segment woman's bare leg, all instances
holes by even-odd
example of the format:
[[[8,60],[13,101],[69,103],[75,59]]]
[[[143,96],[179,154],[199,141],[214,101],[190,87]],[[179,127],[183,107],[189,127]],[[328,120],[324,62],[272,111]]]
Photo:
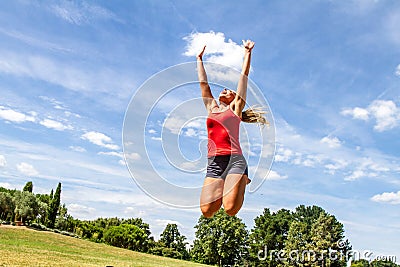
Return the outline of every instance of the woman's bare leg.
[[[228,215],[232,216],[236,215],[241,208],[244,200],[245,187],[249,180],[247,175],[239,174],[228,174],[225,180],[224,188],[223,193],[223,204],[225,211]]]
[[[200,207],[203,214],[206,218],[211,218],[220,208],[222,204],[222,199],[224,188],[224,180],[219,178],[205,177],[200,199]]]

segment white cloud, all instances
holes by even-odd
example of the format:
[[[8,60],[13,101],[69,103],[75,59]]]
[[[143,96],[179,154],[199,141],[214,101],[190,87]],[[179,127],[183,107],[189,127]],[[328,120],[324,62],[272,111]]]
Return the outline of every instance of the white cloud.
[[[345,109],[340,113],[343,115],[349,115],[353,117],[354,119],[358,119],[367,121],[369,118],[369,111],[366,109],[357,107],[353,109]]]
[[[179,134],[183,125],[188,121],[184,119],[176,116],[173,117],[169,116],[165,119],[163,126],[164,127],[169,130],[174,134]]]
[[[140,207],[130,207],[130,206],[125,208],[124,213],[133,218],[134,217],[138,217],[143,218],[143,217],[148,214],[143,210],[140,209]]]
[[[341,141],[336,137],[331,137],[327,136],[323,138],[319,141],[323,144],[327,144],[329,146],[327,147],[333,148],[337,148],[341,146]]]
[[[269,174],[268,172],[267,180],[281,180],[289,178],[287,177],[289,176],[283,175],[283,176],[276,172],[277,171],[270,170]]]
[[[391,158],[384,154],[373,150],[356,148],[347,148],[342,141],[341,146],[331,150],[327,145],[321,145],[321,140],[311,136],[299,135],[293,127],[287,124],[285,121],[277,120],[277,150],[275,160],[278,163],[285,163],[292,167],[297,167],[296,165],[321,169],[322,172],[332,175],[337,175],[347,181],[352,181],[367,178],[393,183],[395,179],[391,178],[395,173],[398,167],[398,158]],[[333,138],[325,139],[328,144],[333,140],[332,144],[334,145],[339,142]]]
[[[277,151],[277,152],[275,156],[275,161],[278,162],[287,162],[291,159],[294,154],[292,150],[280,147]]]
[[[262,146],[262,151],[261,158],[266,159],[270,159],[275,156],[275,143],[267,143]],[[253,154],[257,154],[253,152]],[[251,153],[250,154],[251,156]]]
[[[374,195],[371,199],[372,201],[384,203],[395,204],[400,204],[400,191],[396,192],[398,193],[392,192],[385,192],[381,194]]]
[[[276,180],[274,181],[286,179],[289,177],[286,175],[282,175],[275,171],[267,168],[263,168],[259,166],[249,166],[249,178],[252,179],[251,177],[269,180]]]
[[[324,156],[320,155],[307,155],[306,159],[301,163],[303,166],[310,167],[314,167],[318,164],[319,165],[323,162],[324,158]]]
[[[35,122],[35,118],[33,116],[29,116],[20,112],[0,106],[0,118],[8,121],[13,122],[20,123],[28,121],[31,122]]]
[[[197,119],[191,120],[188,124],[187,122],[186,127],[190,127],[198,129],[202,129],[203,128],[205,123],[204,118],[199,118],[201,119]]]
[[[184,227],[183,226],[179,221],[164,219],[157,219],[155,220],[157,225],[159,226],[163,226],[164,227],[168,224],[175,224],[180,227]]]
[[[3,167],[4,167],[8,164],[7,163],[6,159],[4,155],[0,155],[0,168]]]
[[[362,170],[356,170],[354,171],[349,175],[344,178],[344,180],[348,181],[352,181],[360,179],[360,178],[368,176],[367,173]]]
[[[290,163],[296,165],[302,165],[306,167],[315,167],[315,165],[321,163],[326,158],[320,154],[315,154],[310,151],[306,153],[295,152],[292,150],[287,148],[281,147],[279,147],[275,156],[275,161],[278,162]],[[300,138],[299,140],[301,140],[300,136],[296,135],[295,138]]]
[[[111,143],[113,143],[113,142],[111,138],[106,135],[102,133],[91,131],[92,132],[88,132],[82,135],[81,138],[99,146],[113,150],[118,150],[119,148],[119,146]]]
[[[37,116],[38,116],[37,112],[31,111],[26,114],[25,114],[21,112],[0,106],[0,118],[5,120],[8,121],[17,123],[30,122],[37,122]],[[73,127],[70,125],[65,125],[61,122],[50,119],[45,119],[38,122],[39,124],[48,128],[60,131],[69,130],[73,130]]]
[[[30,176],[37,176],[39,173],[33,166],[27,163],[23,162],[19,164],[17,164],[17,167],[18,171],[25,175]]]
[[[179,116],[168,116],[165,120],[163,126],[164,128],[169,130],[171,133],[176,134],[182,134],[189,137],[199,136],[202,137],[206,137],[207,134],[204,129],[205,125],[201,123],[205,120],[191,120],[191,118],[187,119]]]
[[[119,152],[111,151],[113,152],[99,152],[98,155],[105,155],[118,157],[123,158],[123,154]]]
[[[50,6],[50,11],[57,16],[71,24],[81,25],[89,23],[94,20],[101,19],[112,19],[116,21],[120,21],[116,15],[110,11],[100,6],[88,4],[87,2],[83,1],[78,2],[72,1],[62,1],[57,4]]]
[[[186,51],[184,53],[185,56],[195,57],[201,50],[204,45],[207,45],[206,50],[204,56],[204,60],[238,69],[241,69],[243,54],[243,50],[242,46],[229,39],[226,42],[224,33],[209,31],[211,32],[199,33],[193,33],[183,38],[187,43]]]
[[[102,155],[113,156],[121,158],[118,162],[120,165],[125,166],[126,164],[125,160],[124,159],[124,154],[121,152],[117,152],[113,151],[111,152],[99,152],[98,155]],[[125,153],[126,158],[129,160],[140,160],[141,158],[140,154],[136,153],[137,152],[133,152],[131,153]]]
[[[400,110],[393,101],[375,100],[369,107],[369,109],[372,114],[376,119],[376,124],[373,128],[379,132],[391,129],[397,126],[400,119]]]
[[[11,184],[7,183],[4,183],[0,182],[0,187],[7,188],[8,189],[12,189]]]
[[[66,108],[64,104],[62,102],[50,97],[44,96],[40,96],[38,97],[44,101],[48,102],[56,109],[62,110],[66,110]]]
[[[386,172],[390,171],[390,168],[386,167],[387,166],[382,166],[376,163],[374,163],[370,162],[372,163],[368,165],[369,169],[376,172]]]
[[[188,129],[184,131],[184,135],[190,137],[196,137],[198,134],[196,130],[192,128],[188,128]]]
[[[198,137],[202,139],[206,139],[207,138],[207,134],[205,130],[205,122],[204,118],[196,118],[198,119],[193,119],[186,123],[182,129],[183,132],[185,136],[192,137]]]
[[[78,146],[72,146],[68,147],[72,150],[73,150],[77,152],[86,152],[86,149],[82,147]]]
[[[135,82],[130,74],[99,66],[93,66],[88,63],[84,63],[76,61],[70,62],[66,60],[51,58],[47,56],[11,52],[4,50],[0,50],[0,73],[4,73],[20,77],[27,77],[38,80],[44,81],[50,84],[57,85],[95,99],[100,102],[104,97],[109,100],[101,103],[114,108],[118,102],[127,98],[132,86]],[[109,77],[115,77],[115,79],[109,79]],[[96,90],[96,94],[91,93]]]
[[[70,125],[65,125],[60,122],[53,120],[49,119],[45,119],[39,122],[39,123],[47,128],[52,129],[59,131],[69,130],[73,130],[73,127]]]
[[[359,179],[363,177],[377,177],[379,173],[381,175],[386,172],[390,171],[390,169],[387,165],[387,164],[380,162],[371,158],[363,158],[358,160],[354,160],[353,164],[354,168],[349,174],[345,176],[345,180],[348,181],[353,181]]]
[[[326,170],[325,171],[330,174],[333,175],[334,175],[336,171],[344,169],[348,164],[349,163],[344,160],[338,159],[335,159],[333,162],[329,163],[324,166]]]
[[[395,74],[396,76],[400,76],[400,64],[399,64],[396,69]]]
[[[68,211],[73,217],[77,218],[80,218],[84,219],[93,217],[95,214],[96,213],[96,209],[94,208],[79,204],[72,203],[68,205],[67,206]]]
[[[139,153],[133,152],[131,153],[125,153],[125,157],[128,159],[134,160],[138,160],[142,158],[141,157]]]
[[[206,168],[204,166],[203,162],[198,161],[190,162],[192,161],[188,161],[180,164],[179,166],[181,170],[190,171],[200,171],[205,172]],[[199,165],[199,164],[201,164],[200,168]]]
[[[354,119],[367,120],[371,117],[375,119],[376,123],[374,126],[374,129],[379,132],[380,132],[392,129],[399,125],[400,117],[400,109],[393,100],[374,100],[366,109],[357,107],[353,109],[345,109],[340,113],[343,115],[351,115]]]
[[[215,59],[211,58],[206,60],[213,63],[211,64],[207,62],[204,63],[207,74],[209,80],[213,82],[222,82],[226,86],[230,86],[229,88],[233,90],[235,89],[237,81],[238,81],[240,77],[240,72],[236,69],[238,69],[238,66],[231,66],[225,63],[220,63],[218,59]],[[225,66],[231,67],[233,68],[228,68]],[[220,65],[216,65],[218,64],[222,64]]]

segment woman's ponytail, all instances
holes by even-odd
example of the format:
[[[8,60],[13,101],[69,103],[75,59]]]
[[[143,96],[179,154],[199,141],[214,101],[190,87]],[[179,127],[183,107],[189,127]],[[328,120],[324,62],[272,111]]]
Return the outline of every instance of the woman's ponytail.
[[[269,125],[269,123],[263,115],[263,114],[267,114],[266,113],[262,107],[257,106],[253,106],[248,109],[242,112],[242,120],[243,122],[252,123],[258,123],[264,126],[267,125]]]

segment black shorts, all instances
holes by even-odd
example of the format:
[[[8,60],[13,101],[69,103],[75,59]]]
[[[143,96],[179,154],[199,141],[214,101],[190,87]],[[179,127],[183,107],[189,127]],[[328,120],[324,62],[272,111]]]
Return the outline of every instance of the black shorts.
[[[222,156],[217,156],[208,158],[207,172],[206,177],[219,178],[225,179],[228,174],[244,174],[248,175],[248,168],[246,160],[243,155],[224,155]]]

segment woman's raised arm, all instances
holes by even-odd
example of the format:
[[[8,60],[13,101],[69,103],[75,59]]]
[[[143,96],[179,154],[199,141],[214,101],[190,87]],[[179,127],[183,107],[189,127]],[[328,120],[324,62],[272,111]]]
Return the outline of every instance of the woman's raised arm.
[[[208,112],[211,112],[212,107],[217,104],[213,96],[207,80],[207,77],[202,58],[205,50],[206,46],[204,46],[200,53],[197,56],[197,69],[201,92],[203,100],[204,103]]]
[[[236,93],[236,97],[234,101],[235,109],[235,113],[239,116],[241,116],[241,113],[245,106],[247,93],[248,77],[249,72],[250,68],[251,56],[252,50],[254,47],[254,42],[250,40],[244,41],[243,39],[243,43],[245,51],[244,57],[241,74],[238,84]]]

